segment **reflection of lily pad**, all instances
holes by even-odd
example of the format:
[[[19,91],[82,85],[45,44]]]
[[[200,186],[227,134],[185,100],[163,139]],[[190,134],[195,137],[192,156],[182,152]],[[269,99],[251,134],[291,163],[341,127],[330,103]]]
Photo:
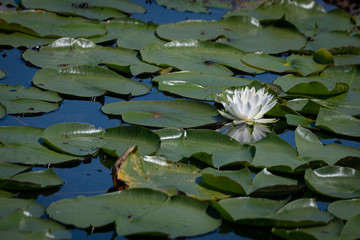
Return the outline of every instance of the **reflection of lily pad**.
[[[25,126],[20,127],[10,126],[7,127],[0,127],[0,141],[5,145],[0,145],[0,154],[2,157],[1,161],[11,162],[25,164],[56,164],[76,160],[80,160],[83,158],[74,156],[63,154],[57,152],[49,149],[38,142],[41,138],[44,131],[43,129]]]
[[[212,130],[200,129],[190,129],[186,130],[180,129],[173,129],[172,128],[155,131],[161,138],[161,145],[157,154],[163,156],[172,161],[178,161],[185,157],[193,157],[207,163],[212,166],[217,167],[223,166],[229,164],[234,164],[242,162],[250,162],[252,158],[251,154],[251,150],[248,145],[244,145],[232,139],[228,136]]]
[[[54,13],[41,11],[34,11],[30,10],[26,11],[15,11],[10,10],[6,11],[0,11],[0,29],[11,31],[16,31],[35,36],[59,37],[63,36],[72,37],[87,37],[106,34],[105,26],[97,22],[78,17],[67,17],[58,15]]]
[[[338,198],[351,198],[360,197],[360,172],[352,168],[343,167],[337,166],[326,166],[321,168],[313,170],[308,168],[305,173],[305,177],[306,185],[312,190],[318,193],[328,196]]]
[[[211,105],[204,102],[193,100],[169,100],[167,101],[141,101],[119,102],[111,103],[103,106],[102,111],[107,114],[116,115],[122,115],[123,120],[130,123],[140,125],[158,127],[193,127],[216,123],[223,120],[219,115],[216,109]]]
[[[188,196],[194,197],[203,200],[220,199],[228,196],[217,191],[211,190],[204,187],[200,184],[201,180],[201,174],[200,169],[186,163],[174,163],[155,156],[141,156],[135,149],[131,152],[125,154],[127,155],[120,157],[122,158],[119,164],[115,163],[113,174],[113,178],[116,183],[116,187],[121,189],[132,188],[149,188],[162,191],[171,195],[175,195],[178,191],[182,192]]]
[[[257,53],[253,54],[248,54],[242,58],[242,61],[251,66],[258,68],[262,70],[283,73],[294,73],[299,75],[304,76],[317,73],[323,70],[327,66],[325,65],[316,63],[313,59],[313,56],[304,56],[292,54],[284,60],[282,58],[269,55],[262,53]]]
[[[240,50],[227,45],[218,43],[193,40],[183,40],[181,41],[173,41],[165,44],[157,43],[153,43],[148,45],[140,51],[143,59],[148,62],[160,65],[172,66],[181,70],[213,74],[233,75],[233,72],[228,67],[234,68],[243,72],[256,73],[263,72],[259,70],[248,66],[241,62],[241,58],[246,54]]]
[[[211,74],[202,73],[184,72],[176,72],[158,76],[151,80],[159,84],[159,90],[167,91],[181,96],[202,100],[214,100],[217,94],[222,93],[223,90],[234,86],[242,86],[250,84],[253,81],[248,79],[243,78],[226,76]]]
[[[24,52],[23,58],[33,64],[42,68],[55,68],[67,66],[82,65],[93,65],[104,64],[121,71],[130,72],[135,75],[145,72],[153,72],[159,70],[157,67],[144,63],[137,58],[137,52],[131,50],[119,48],[97,46],[96,44],[89,40],[85,39],[62,38],[55,41],[51,44],[42,48],[38,51],[36,51],[29,49]]]
[[[41,88],[67,94],[84,97],[93,97],[103,95],[108,91],[109,92],[120,94],[130,94],[134,96],[145,94],[149,91],[149,87],[146,85],[124,77],[114,72],[101,67],[96,66],[82,65],[83,66],[67,67],[58,70],[56,69],[48,68],[39,70],[34,76],[32,81],[37,86]]]
[[[159,138],[156,134],[149,130],[141,127],[133,126],[121,126],[112,128],[102,129],[101,128],[97,129],[92,125],[84,123],[59,123],[46,128],[42,136],[45,141],[51,146],[61,151],[80,156],[86,156],[96,154],[100,148],[112,155],[117,156],[121,155],[129,146],[138,145],[139,151],[143,154],[147,154],[152,153],[158,150],[160,142]]]
[[[35,87],[25,88],[19,85],[13,86],[5,84],[0,84],[0,103],[5,107],[8,114],[29,113],[39,113],[48,112],[56,110],[59,106],[58,102],[62,101],[62,99],[57,93],[50,91],[43,91]]]
[[[233,198],[220,200],[218,203],[212,202],[212,204],[221,214],[224,218],[232,222],[236,222],[237,224],[268,227],[272,226],[277,227],[284,227],[293,228],[323,225],[327,224],[333,217],[332,215],[324,211],[319,210],[314,199],[308,198],[298,199],[286,204],[287,200],[277,201],[264,198],[253,198],[242,197],[238,198]]]
[[[53,203],[48,207],[47,212],[51,218],[66,224],[71,224],[83,228],[92,226],[97,227],[104,226],[115,222],[116,226],[116,231],[118,235],[126,235],[146,233],[152,233],[158,235],[169,235],[173,238],[180,236],[190,236],[202,234],[215,230],[220,225],[220,221],[209,216],[206,212],[208,205],[195,199],[179,195],[171,197],[161,192],[148,189],[129,189],[129,190],[107,194],[90,197],[80,196],[74,199],[64,199]]]

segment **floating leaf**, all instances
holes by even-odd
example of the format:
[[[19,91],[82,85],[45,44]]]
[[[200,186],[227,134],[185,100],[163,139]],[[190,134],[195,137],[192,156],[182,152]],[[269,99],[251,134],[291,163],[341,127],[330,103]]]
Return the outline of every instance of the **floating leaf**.
[[[359,228],[360,220],[360,214],[358,214],[349,219],[345,225],[341,234],[341,239],[348,240],[355,240],[359,238],[360,232]]]
[[[0,11],[0,29],[8,31],[15,31],[39,37],[87,37],[106,34],[105,26],[97,22],[78,17],[68,17],[62,16],[49,12],[29,10],[25,11],[18,11],[7,10],[3,11]]]
[[[6,198],[0,198],[0,219],[13,212],[18,210],[22,210],[25,213],[34,217],[40,217],[44,214],[45,210],[45,209],[42,205],[38,203],[33,200],[27,199]]]
[[[183,40],[179,41],[173,41],[165,44],[157,43],[149,44],[140,51],[142,57],[144,61],[161,65],[172,66],[181,70],[195,72],[214,74],[233,75],[233,72],[227,67],[230,67],[244,72],[253,73],[259,73],[263,71],[248,66],[241,62],[241,58],[246,54],[243,51],[224,44],[193,40]]]
[[[318,193],[328,196],[338,198],[351,198],[360,197],[360,172],[354,169],[346,167],[334,166],[326,166],[321,168],[313,170],[308,168],[305,173],[305,177],[306,185],[312,190]]]
[[[9,178],[25,171],[29,170],[31,167],[26,166],[22,166],[14,164],[7,163],[1,162],[0,163],[0,177],[3,178]]]
[[[315,199],[309,198],[298,199],[286,204],[287,200],[276,201],[264,198],[256,198],[241,197],[237,198],[223,199],[217,203],[212,201],[212,206],[218,210],[224,218],[232,222],[243,225],[269,227],[279,227],[294,228],[316,226],[327,224],[333,217],[331,214],[319,210],[316,204]]]
[[[32,36],[24,33],[18,32],[15,32],[11,33],[0,33],[0,45],[9,46],[11,46],[15,48],[22,47],[32,48],[34,47],[48,44],[57,39],[53,38],[45,38]]]
[[[11,198],[15,196],[15,194],[13,194],[13,193],[2,190],[0,190],[0,198]]]
[[[207,168],[202,171],[203,182],[207,185],[218,191],[234,195],[238,195],[265,196],[273,196],[290,194],[295,191],[301,189],[302,187],[297,185],[297,181],[282,177],[274,175],[265,168],[260,172],[252,179],[251,172],[246,168],[241,170],[229,171],[222,171],[211,168]]]
[[[341,200],[330,203],[327,209],[331,213],[337,217],[344,220],[348,220],[356,215],[360,214],[360,199],[351,199],[349,200]]]
[[[321,32],[316,35],[312,40],[308,42],[305,48],[307,50],[311,50],[315,51],[322,48],[329,49],[343,47],[349,46],[360,47],[360,36],[358,35],[350,35],[349,33],[342,31],[330,31],[328,32]]]
[[[116,115],[122,115],[123,120],[130,123],[140,125],[158,127],[182,127],[186,128],[199,126],[216,123],[223,120],[213,106],[204,102],[192,100],[166,100],[164,101],[141,101],[119,102],[111,103],[103,106],[102,111],[107,114]]]
[[[17,6],[18,5],[15,0],[1,0],[0,3],[0,4],[5,5]]]
[[[4,70],[0,69],[0,79],[4,78],[6,76],[6,72]],[[0,44],[1,44],[1,43],[0,42]]]
[[[360,120],[351,116],[350,115],[335,111],[324,108],[321,108],[318,115],[315,123],[318,127],[340,134],[357,137],[360,137]]]
[[[132,152],[127,152],[115,163],[113,171],[113,179],[115,187],[119,189],[134,188],[149,188],[162,191],[171,195],[175,195],[178,191],[182,192],[188,196],[194,197],[203,200],[220,199],[228,196],[216,191],[208,189],[199,184],[201,181],[201,174],[200,169],[185,163],[174,163],[155,156],[142,156],[135,150],[128,149]]]
[[[0,103],[0,119],[4,118],[6,115],[7,114],[5,106]]]
[[[57,69],[47,68],[39,70],[34,76],[32,81],[37,86],[44,89],[55,91],[61,93],[84,97],[92,97],[104,95],[106,92],[110,92],[120,94],[131,94],[132,96],[143,95],[150,91],[148,86],[130,79],[121,76],[112,71],[102,67],[86,65],[70,67],[65,67],[61,69]]]
[[[54,111],[60,106],[56,102],[62,101],[62,99],[57,93],[49,91],[42,91],[36,87],[25,88],[19,85],[13,86],[5,84],[0,84],[0,103],[5,107],[8,114],[31,113],[40,113]],[[4,115],[4,110],[2,110],[2,111]]]
[[[160,75],[152,79],[153,82],[157,82],[159,90],[166,91],[182,96],[202,100],[215,100],[216,95],[222,93],[223,90],[234,86],[244,86],[249,84],[253,81],[248,79],[243,78],[226,76],[211,74],[202,73],[184,72],[175,72],[167,74],[164,75]]]
[[[4,145],[0,145],[0,154],[2,157],[1,161],[25,164],[56,164],[70,161],[79,160],[83,158],[74,156],[63,154],[53,151],[42,145],[39,141],[41,138],[44,131],[43,129],[30,127],[26,126],[17,127],[13,126],[4,126],[0,128],[0,142],[4,143]]]
[[[157,67],[144,63],[137,58],[137,52],[128,49],[97,46],[94,42],[86,39],[60,38],[49,45],[41,48],[37,51],[29,49],[23,53],[23,58],[27,61],[29,61],[33,64],[42,68],[54,68],[78,65],[93,65],[104,64],[109,66],[114,69],[134,74],[135,75],[145,72],[153,72],[159,70]]]
[[[160,0],[156,0],[157,4],[165,6],[171,9],[175,9],[179,11],[188,11],[200,13],[208,13],[207,7],[218,8],[225,8],[229,9],[233,6],[225,1],[223,1],[209,0],[205,2],[201,0],[184,0],[172,1]]]
[[[160,142],[159,136],[147,129],[135,126],[121,126],[112,128],[102,129],[101,128],[97,129],[92,125],[84,123],[61,123],[59,124],[55,124],[45,129],[42,136],[46,143],[60,151],[80,156],[86,156],[96,154],[100,148],[104,150],[112,155],[117,156],[121,155],[127,148],[134,145],[138,145],[139,151],[143,154],[147,154],[152,153],[158,150]]]
[[[312,128],[312,126],[311,124],[315,122],[314,120],[306,118],[305,117],[292,114],[287,114],[285,115],[287,123],[287,124],[293,126],[300,126],[308,128]]]
[[[248,54],[242,58],[242,61],[249,65],[260,69],[266,71],[271,71],[281,73],[294,73],[303,76],[314,74],[323,70],[327,66],[318,63],[313,60],[313,56],[305,56],[297,55],[293,54],[288,57],[284,59],[266,54],[262,53],[256,53],[252,54]]]
[[[172,238],[183,236],[192,236],[206,233],[214,230],[220,225],[220,221],[209,216],[206,212],[208,205],[195,199],[180,195],[171,197],[161,192],[149,189],[129,189],[129,190],[90,197],[79,196],[73,199],[64,199],[53,203],[48,207],[47,212],[51,218],[66,224],[71,224],[81,228],[86,228],[91,226],[96,227],[104,226],[115,222],[116,226],[116,231],[118,235],[147,234],[168,235]]]
[[[252,158],[251,154],[251,150],[248,145],[244,145],[232,139],[226,135],[213,130],[201,129],[189,129],[185,130],[181,129],[173,129],[169,128],[156,131],[154,132],[159,135],[161,139],[161,143],[160,150],[156,153],[160,156],[162,156],[172,161],[178,161],[185,157],[192,157],[202,161],[214,167],[218,167],[230,164],[237,164],[241,162],[250,162]]]

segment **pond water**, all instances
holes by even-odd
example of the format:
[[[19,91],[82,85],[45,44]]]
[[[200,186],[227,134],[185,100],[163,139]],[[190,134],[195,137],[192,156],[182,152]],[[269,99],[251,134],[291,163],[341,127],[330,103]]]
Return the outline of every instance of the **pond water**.
[[[42,128],[46,128],[56,123],[69,122],[82,122],[91,124],[98,128],[106,128],[115,127],[121,125],[129,125],[117,119],[112,119],[101,112],[100,107],[105,104],[128,100],[109,96],[95,98],[77,98],[65,99],[61,104],[60,108],[56,111],[37,116],[8,115],[0,121],[0,126],[30,126]],[[101,194],[113,186],[111,175],[111,169],[106,167],[109,163],[99,157],[88,159],[78,165],[72,166],[65,165],[54,170],[66,183],[54,192],[47,193],[48,195],[41,194],[35,199],[46,207],[51,203],[60,199],[67,198],[73,198],[79,195],[91,196]],[[23,49],[0,49],[0,68],[6,70],[7,76],[0,81],[2,83],[27,87],[33,86],[31,82],[34,75],[39,69],[26,63],[22,58]],[[176,11],[159,6],[155,3],[149,4],[142,0],[131,0],[142,5],[148,10],[145,14],[133,14],[130,16],[147,22],[150,21],[157,24],[175,23],[183,20],[190,19],[217,20],[222,18],[226,11],[218,9],[210,9],[210,14],[202,14]],[[269,233],[246,227],[235,227],[223,225],[221,229],[207,235],[198,237],[186,238],[197,240],[226,239],[270,239]],[[73,239],[127,239],[122,237],[118,237],[113,230],[105,229],[97,229],[93,232],[90,230],[71,229]],[[155,100],[184,99],[184,98],[161,92],[153,85],[150,78],[142,79],[132,78],[138,81],[145,83],[151,88],[151,92],[142,96],[134,97],[133,100]],[[278,135],[295,147],[294,135],[293,131],[288,130]],[[273,74],[262,74],[256,76],[256,79],[267,82],[271,82],[279,76]],[[341,144],[358,148],[360,148],[360,143],[356,141],[346,140],[341,139]],[[334,143],[339,143],[339,139],[327,139],[321,141],[325,144]],[[324,4],[322,1],[317,1],[326,6],[327,10],[334,8],[332,6]],[[34,170],[43,169],[37,166]],[[255,78],[248,76],[242,76],[252,79]]]

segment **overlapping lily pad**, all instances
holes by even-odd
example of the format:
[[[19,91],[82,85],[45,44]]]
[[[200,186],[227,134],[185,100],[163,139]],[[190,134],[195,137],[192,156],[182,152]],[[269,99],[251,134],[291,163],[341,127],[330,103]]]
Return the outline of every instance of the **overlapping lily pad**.
[[[348,33],[344,31],[330,31],[328,32],[320,32],[314,36],[312,40],[308,42],[305,48],[307,50],[311,50],[315,51],[321,48],[330,49],[335,48],[348,47],[348,46],[360,48],[360,36],[358,35],[351,35]]]
[[[265,71],[269,71],[281,73],[294,73],[303,76],[311,75],[322,71],[327,65],[317,63],[313,60],[313,56],[305,56],[297,55],[293,54],[288,57],[284,59],[266,54],[262,53],[255,53],[253,54],[248,54],[242,58],[242,61],[249,65],[260,69]]]
[[[81,157],[62,154],[47,148],[47,147],[40,143],[41,138],[44,131],[43,129],[30,127],[26,126],[20,127],[10,126],[6,127],[0,127],[0,142],[5,145],[0,145],[0,154],[2,157],[0,162],[9,162],[25,164],[58,164],[60,163],[78,160],[82,160]]]
[[[330,203],[328,207],[328,211],[337,217],[344,220],[348,220],[356,215],[360,214],[360,199],[351,199],[349,200],[341,200]]]
[[[249,169],[247,168],[240,170],[222,171],[211,168],[207,168],[202,171],[202,175],[203,181],[206,185],[221,192],[227,193],[233,195],[245,195],[266,197],[267,196],[287,195],[292,193],[302,188],[302,186],[297,185],[297,181],[288,178],[282,177],[275,175],[270,172],[265,168],[260,172],[252,179],[252,175]]]
[[[188,196],[194,197],[202,200],[221,199],[229,196],[228,195],[203,187],[201,183],[201,173],[200,169],[186,163],[174,163],[164,158],[153,156],[141,156],[135,148],[134,150],[121,157],[122,158],[119,164],[115,163],[113,174],[113,178],[115,182],[115,186],[120,189],[133,188],[149,188],[162,191],[170,195],[176,195],[178,191],[182,192]]]
[[[186,130],[180,129],[173,129],[169,128],[156,131],[156,133],[161,137],[161,145],[160,150],[156,153],[160,156],[162,156],[172,161],[178,161],[185,157],[191,157],[196,158],[214,167],[218,167],[230,164],[238,164],[242,162],[250,162],[252,158],[250,146],[244,145],[232,139],[226,135],[212,130],[200,129],[190,129]]]
[[[138,145],[139,151],[143,154],[147,154],[152,153],[158,150],[160,142],[160,138],[154,133],[147,129],[135,126],[121,126],[112,128],[102,129],[101,128],[97,129],[92,125],[84,123],[78,123],[75,122],[71,123],[65,123],[55,124],[45,129],[42,136],[45,141],[51,146],[63,152],[64,152],[80,156],[86,156],[96,154],[101,149],[114,156],[118,156],[124,153],[129,146]]]
[[[106,34],[105,26],[97,22],[78,17],[68,17],[62,16],[49,12],[28,10],[26,11],[16,11],[9,10],[5,11],[0,11],[0,29],[7,31],[16,31],[39,37],[87,37]]]
[[[280,227],[291,228],[306,227],[324,225],[331,221],[333,217],[330,213],[319,210],[316,204],[315,199],[309,198],[298,199],[286,204],[287,200],[283,200],[279,201],[262,198],[256,198],[240,197],[238,198],[233,198],[220,200],[218,203],[212,201],[212,204],[221,214],[224,218],[232,222],[236,222],[238,224],[254,226],[273,227]]]
[[[61,69],[46,68],[38,71],[34,76],[32,81],[37,86],[44,89],[55,91],[61,93],[84,97],[92,97],[104,95],[106,92],[110,92],[118,94],[130,94],[134,96],[146,94],[150,91],[149,87],[146,85],[124,77],[112,71],[102,67],[86,65],[79,65],[81,66],[69,67],[65,67]]]
[[[80,196],[74,199],[64,199],[53,203],[48,207],[47,212],[51,218],[66,224],[71,224],[81,228],[86,228],[91,226],[96,227],[104,226],[115,222],[116,226],[116,231],[118,235],[148,234],[157,235],[168,235],[173,238],[181,236],[192,236],[206,233],[215,230],[220,224],[219,220],[209,216],[206,212],[208,204],[185,196],[175,196],[171,197],[161,192],[149,189],[129,189],[129,190],[90,197]]]
[[[171,66],[181,70],[195,72],[214,74],[233,75],[233,72],[228,67],[236,69],[240,71],[251,73],[259,73],[263,71],[248,66],[241,62],[241,58],[246,54],[242,51],[225,44],[193,40],[183,40],[179,41],[173,41],[165,44],[157,43],[152,43],[141,49],[141,55],[144,61],[160,65]]]
[[[107,114],[116,115],[121,115],[123,120],[129,123],[140,125],[158,127],[182,127],[186,128],[218,123],[217,122],[224,120],[213,106],[204,102],[193,100],[165,100],[163,101],[141,101],[119,102],[111,103],[103,106],[102,111]]]
[[[85,17],[95,19],[103,19],[124,17],[127,15],[122,12],[131,13],[141,13],[145,12],[145,8],[137,4],[130,1],[124,0],[99,1],[89,0],[85,2],[81,0],[52,0],[48,1],[40,0],[22,0],[22,4],[27,8],[42,9],[55,12],[71,14],[79,15]]]
[[[236,77],[225,76],[213,74],[200,73],[186,72],[175,72],[167,74],[164,75],[160,75],[152,79],[152,81],[157,82],[159,90],[166,91],[182,96],[195,99],[204,100],[215,100],[217,94],[219,94],[225,89],[235,86],[244,86],[250,84],[252,80]]]
[[[22,47],[34,48],[33,47],[49,44],[57,39],[55,38],[38,37],[19,32],[14,32],[10,33],[0,33],[0,45],[16,47],[14,48]]]
[[[38,203],[33,200],[29,199],[6,198],[5,198],[0,198],[0,218],[2,218],[11,213],[17,210],[20,210],[25,211],[30,215],[36,217],[40,217],[45,213],[45,209],[42,205]]]
[[[137,52],[131,50],[120,48],[104,47],[98,46],[92,41],[85,39],[62,38],[55,41],[49,45],[41,48],[37,51],[29,49],[24,52],[23,58],[33,64],[42,68],[56,68],[68,66],[83,65],[93,65],[104,64],[115,69],[136,75],[141,73],[159,71],[158,67],[147,64],[141,61],[137,57]]]
[[[13,86],[5,84],[0,84],[0,103],[5,107],[7,114],[32,113],[44,113],[48,112],[55,111],[59,106],[58,102],[62,101],[62,99],[56,92],[48,91],[43,91],[35,87],[25,88],[19,85]],[[3,114],[5,112],[2,110]]]
[[[308,168],[305,173],[305,177],[306,185],[312,190],[318,193],[328,196],[336,198],[345,198],[343,199],[351,198],[360,197],[360,172],[352,168],[336,166],[326,166],[321,168],[313,170]]]

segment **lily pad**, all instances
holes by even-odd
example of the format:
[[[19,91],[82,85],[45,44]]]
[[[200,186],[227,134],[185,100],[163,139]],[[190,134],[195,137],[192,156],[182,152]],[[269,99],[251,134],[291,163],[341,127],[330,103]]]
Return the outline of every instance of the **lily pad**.
[[[34,217],[40,217],[45,213],[45,209],[42,205],[38,203],[33,200],[27,199],[7,198],[0,198],[0,219],[13,212],[19,210],[21,210]]]
[[[319,210],[314,199],[310,198],[306,198],[298,199],[286,204],[287,200],[283,200],[279,201],[262,198],[256,198],[241,197],[237,198],[223,199],[218,202],[211,202],[212,206],[216,208],[224,218],[232,222],[243,225],[269,227],[277,227],[294,228],[315,226],[324,225],[331,221],[333,217],[330,213]]]
[[[62,101],[62,99],[57,93],[50,91],[43,91],[35,87],[25,88],[19,85],[13,86],[5,84],[0,84],[0,103],[5,107],[8,114],[31,113],[43,113],[48,112],[55,111],[59,106],[58,102]]]
[[[6,76],[6,72],[4,70],[0,69],[0,79],[4,78]],[[0,42],[0,44],[1,44],[1,43]]]
[[[207,7],[217,8],[224,8],[228,9],[233,8],[231,4],[224,1],[209,0],[205,2],[201,0],[182,0],[174,1],[160,0],[156,0],[157,4],[162,5],[166,7],[171,9],[175,9],[179,11],[188,11],[200,13],[208,13]]]
[[[84,97],[92,97],[104,95],[106,92],[110,92],[118,94],[130,94],[134,96],[146,94],[150,91],[149,87],[146,85],[124,77],[112,71],[102,67],[86,65],[80,65],[82,66],[69,67],[65,67],[61,69],[57,69],[47,68],[39,70],[34,76],[32,81],[37,86],[41,88],[66,94]]]
[[[296,98],[286,102],[286,106],[287,106],[298,112],[302,114],[312,115],[316,115],[320,112],[320,108],[331,108],[328,103],[322,100],[316,99],[300,98]],[[315,83],[313,86],[316,85]]]
[[[9,178],[14,176],[18,174],[26,171],[32,168],[27,166],[22,166],[14,164],[8,163],[0,162],[0,177],[3,178]]]
[[[54,13],[48,12],[31,10],[23,11],[18,11],[7,10],[3,11],[0,11],[0,29],[7,31],[15,31],[39,37],[87,37],[106,34],[105,26],[97,22],[78,17],[67,17],[58,15]]]
[[[315,124],[319,127],[338,134],[341,134],[349,136],[360,137],[360,120],[347,114],[331,110],[325,108],[321,108],[317,117]]]
[[[184,196],[175,196],[171,197],[161,192],[149,189],[129,189],[129,190],[90,197],[79,196],[73,199],[64,199],[53,203],[48,207],[47,212],[51,218],[66,224],[71,224],[81,228],[94,227],[101,227],[115,222],[116,226],[116,231],[118,235],[149,234],[164,235],[168,235],[173,238],[181,236],[192,236],[206,233],[215,230],[220,224],[219,220],[209,216],[206,212],[208,205],[195,199]]]
[[[230,164],[238,164],[241,162],[250,162],[252,158],[250,146],[244,145],[232,139],[226,135],[213,130],[201,129],[189,129],[185,130],[181,129],[173,129],[169,128],[156,131],[154,132],[159,135],[161,140],[161,145],[157,155],[162,156],[172,161],[178,161],[185,157],[192,157],[202,161],[214,167],[218,167]]]
[[[58,124],[55,124],[45,129],[42,136],[46,143],[60,151],[80,156],[87,156],[95,154],[100,150],[100,148],[114,156],[120,156],[129,146],[138,145],[139,151],[143,154],[147,154],[155,152],[158,150],[160,142],[160,138],[153,132],[147,129],[135,126],[121,126],[112,128],[102,129],[101,128],[97,129],[92,125],[84,123],[62,123]]]
[[[344,47],[349,46],[358,47],[359,49],[360,45],[360,36],[358,35],[350,35],[349,33],[342,31],[331,31],[327,32],[320,32],[316,35],[314,37],[311,41],[308,42],[305,48],[307,50],[311,50],[315,51],[322,48],[328,49]]]
[[[351,199],[349,200],[341,200],[330,203],[327,209],[331,213],[337,217],[344,220],[348,220],[356,215],[360,214],[360,199]]]
[[[152,79],[153,82],[157,82],[159,90],[166,91],[182,96],[195,99],[204,100],[215,100],[217,94],[221,94],[223,90],[235,86],[244,86],[249,84],[253,81],[248,79],[238,77],[234,77],[211,74],[202,73],[184,72],[175,72],[167,74],[163,75],[160,75]]]
[[[341,238],[345,240],[355,240],[359,238],[360,232],[359,227],[358,227],[360,223],[360,214],[354,216],[350,219],[348,221],[345,225],[341,234]]]
[[[193,100],[167,100],[163,101],[141,101],[119,102],[111,103],[103,106],[102,111],[107,114],[116,115],[122,115],[122,119],[126,122],[139,125],[158,127],[183,127],[185,128],[194,127],[216,123],[223,120],[219,115],[215,107],[204,102]]]
[[[84,158],[59,153],[48,148],[39,142],[41,138],[44,131],[43,129],[30,127],[26,126],[17,127],[13,126],[4,126],[0,128],[0,141],[5,145],[0,145],[0,154],[2,157],[1,162],[5,161],[9,162],[25,164],[55,164],[72,161],[78,160],[82,160]]]
[[[93,0],[89,0],[85,2],[81,0],[52,0],[48,1],[42,0],[22,0],[22,4],[27,8],[38,9],[43,9],[49,11],[60,13],[72,14],[82,16],[87,18],[96,19],[103,20],[101,19],[116,18],[124,17],[127,15],[122,12],[132,13],[130,12],[136,12],[141,13],[145,12],[145,8],[135,3],[125,0],[115,0],[99,2]]]
[[[38,37],[19,32],[15,32],[11,33],[0,33],[0,45],[9,46],[11,46],[15,48],[22,47],[32,48],[34,47],[48,44],[57,39],[54,38]]]
[[[270,196],[287,195],[302,188],[302,186],[297,185],[297,181],[283,177],[278,176],[274,175],[265,168],[260,172],[252,179],[252,175],[248,168],[245,168],[241,170],[232,170],[222,171],[211,168],[207,168],[202,171],[203,182],[208,186],[215,190],[233,195],[244,195],[259,196],[263,197]]]
[[[360,172],[352,168],[336,166],[326,166],[321,168],[313,170],[308,168],[305,173],[305,177],[306,185],[312,190],[320,194],[336,198],[351,198],[360,197]]]
[[[137,58],[137,52],[128,49],[98,46],[92,41],[85,39],[62,38],[55,41],[49,45],[41,48],[37,51],[29,49],[23,53],[23,58],[33,64],[42,68],[54,68],[79,65],[93,65],[104,64],[116,70],[122,71],[136,75],[141,73],[158,71],[160,68],[144,63]]]
[[[140,53],[144,61],[160,65],[171,66],[181,70],[195,72],[214,74],[233,75],[233,72],[228,67],[236,69],[240,71],[251,73],[259,73],[263,71],[248,66],[241,62],[241,58],[245,55],[245,52],[227,45],[219,43],[191,40],[182,40],[180,41],[173,41],[165,44],[157,43],[152,43],[141,49]]]
[[[297,74],[301,76],[305,76],[314,74],[322,71],[327,65],[320,64],[314,61],[313,56],[305,56],[297,55],[293,54],[288,57],[284,59],[266,54],[262,53],[255,53],[253,54],[248,54],[242,58],[242,62],[243,61],[250,66],[258,68],[265,71],[269,71],[281,73],[292,73]]]
[[[0,103],[0,119],[4,118],[6,115],[7,114],[5,106]]]
[[[170,195],[175,195],[179,191],[189,196],[204,200],[222,199],[229,196],[216,191],[209,189],[201,185],[201,170],[193,166],[186,163],[175,163],[171,162],[166,159],[155,156],[141,156],[136,149],[123,155],[119,161],[115,163],[113,171],[113,180],[116,188],[120,189],[133,188],[149,188],[162,191]]]

